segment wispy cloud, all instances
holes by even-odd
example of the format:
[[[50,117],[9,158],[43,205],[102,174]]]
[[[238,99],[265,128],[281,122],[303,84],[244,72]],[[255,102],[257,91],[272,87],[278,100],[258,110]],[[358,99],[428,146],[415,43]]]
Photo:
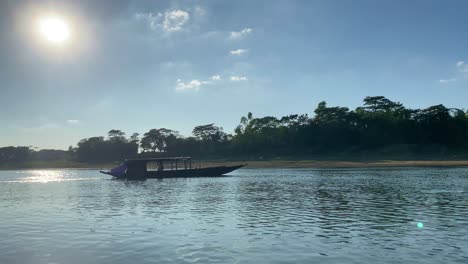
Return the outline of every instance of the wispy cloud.
[[[248,35],[250,35],[253,31],[253,29],[251,28],[245,28],[240,31],[234,31],[230,32],[230,34],[229,38],[232,39],[241,39]]]
[[[34,133],[48,131],[58,129],[60,126],[58,124],[54,123],[45,123],[43,124],[36,125],[34,126],[24,127],[20,128],[20,132],[25,133]]]
[[[449,79],[440,79],[439,82],[442,83],[448,83],[455,82],[458,80],[456,78],[453,78]]]
[[[65,121],[69,124],[78,124],[81,122],[79,120],[75,119],[70,119]]]
[[[204,9],[200,6],[196,6],[194,9],[193,13],[197,16],[202,16],[206,15],[206,10]]]
[[[214,81],[218,81],[221,80],[221,76],[219,75],[214,75],[210,78]]]
[[[458,71],[464,73],[468,73],[468,64],[467,64],[463,61],[458,61],[456,65],[457,65],[457,67]]]
[[[192,80],[189,82],[184,82],[180,79],[177,79],[176,90],[192,90],[199,91],[201,87],[205,85],[211,83],[207,81],[201,81],[196,79]]]
[[[246,49],[236,49],[238,50],[234,50],[230,51],[230,54],[233,55],[241,55],[249,51]]]
[[[162,18],[162,13],[154,14],[150,12],[148,13],[136,13],[134,16],[136,20],[141,21],[147,23],[152,30],[154,30],[158,29],[159,25],[159,21],[160,22]]]
[[[242,81],[246,81],[248,80],[246,76],[231,76],[230,79],[231,81],[236,82]]]
[[[141,21],[147,23],[152,30],[156,30],[161,29],[166,32],[174,32],[182,30],[185,24],[189,21],[190,17],[189,13],[185,11],[181,10],[166,11],[168,12],[153,14],[155,13],[136,13],[134,16],[136,20]]]
[[[459,61],[455,63],[456,67],[456,71],[454,74],[454,75],[459,78],[452,77],[454,78],[442,79],[441,80],[440,78],[439,83],[443,84],[452,83],[459,81],[461,81],[465,78],[462,77],[468,77],[468,64],[465,63],[465,61]]]

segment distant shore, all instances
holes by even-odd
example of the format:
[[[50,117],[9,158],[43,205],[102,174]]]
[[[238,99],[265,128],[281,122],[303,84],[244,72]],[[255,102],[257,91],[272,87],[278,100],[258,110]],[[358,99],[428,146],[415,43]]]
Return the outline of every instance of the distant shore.
[[[468,166],[468,160],[372,160],[368,161],[356,160],[351,161],[341,160],[283,160],[278,159],[274,160],[254,160],[218,161],[200,161],[194,160],[193,167],[199,167],[218,166],[238,164],[247,164],[245,168],[367,168],[406,167],[459,167]],[[14,166],[0,167],[0,170],[48,169],[93,169],[91,170],[108,169],[117,166],[117,163],[111,164],[90,164],[62,161],[64,162],[44,162],[28,163]]]
[[[385,160],[363,161],[344,161],[334,160],[330,161],[324,160],[299,160],[295,161],[289,160],[273,160],[271,161],[246,161],[247,165],[246,168],[350,168],[385,167],[451,167],[468,166],[468,160],[430,160],[432,161],[424,160]],[[218,164],[220,163],[213,162],[211,164]]]

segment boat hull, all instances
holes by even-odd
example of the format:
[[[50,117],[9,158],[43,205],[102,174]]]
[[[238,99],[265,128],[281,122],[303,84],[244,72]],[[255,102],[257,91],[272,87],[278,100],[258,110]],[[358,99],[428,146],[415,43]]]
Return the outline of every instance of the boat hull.
[[[184,170],[180,170],[174,171],[176,170],[156,171],[148,171],[146,174],[147,178],[166,178],[189,177],[212,177],[221,176],[225,174],[229,173],[244,166],[245,165],[238,165],[236,166],[227,166],[217,167],[201,168],[197,168]]]
[[[198,168],[183,170],[175,170],[153,171],[148,171],[143,175],[137,175],[139,176],[133,175],[125,174],[121,176],[117,176],[110,174],[107,172],[100,172],[102,173],[110,175],[120,179],[138,179],[145,178],[143,179],[154,178],[179,178],[202,177],[217,177],[231,172],[245,166],[245,164],[240,165],[232,166],[223,166],[203,168]]]

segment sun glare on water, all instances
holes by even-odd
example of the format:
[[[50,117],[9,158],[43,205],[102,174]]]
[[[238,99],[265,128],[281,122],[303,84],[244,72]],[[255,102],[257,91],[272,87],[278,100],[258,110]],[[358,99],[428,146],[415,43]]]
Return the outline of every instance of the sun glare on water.
[[[49,42],[53,44],[62,44],[68,41],[70,37],[71,31],[70,33],[70,28],[66,21],[58,17],[54,17],[47,17],[41,18],[38,22],[38,30],[42,37]]]

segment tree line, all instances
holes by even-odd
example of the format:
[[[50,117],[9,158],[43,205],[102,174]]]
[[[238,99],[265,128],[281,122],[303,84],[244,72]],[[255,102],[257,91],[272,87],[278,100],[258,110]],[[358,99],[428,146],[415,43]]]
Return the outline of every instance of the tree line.
[[[116,129],[110,130],[106,138],[101,136],[82,139],[76,146],[69,149],[68,158],[83,162],[105,162],[121,160],[130,157],[136,157],[178,155],[188,155],[201,158],[240,157],[319,155],[331,155],[343,153],[376,152],[384,150],[397,152],[425,153],[466,152],[468,144],[468,112],[455,108],[448,108],[441,104],[421,109],[412,109],[404,107],[401,103],[392,101],[382,96],[370,96],[363,99],[363,105],[352,110],[347,107],[335,106],[328,106],[326,102],[320,102],[314,111],[313,117],[303,114],[293,114],[278,118],[273,116],[255,117],[250,112],[241,118],[239,124],[231,134],[224,132],[222,128],[212,124],[196,126],[189,137],[181,136],[177,131],[166,128],[154,128],[143,134],[134,133],[128,137],[123,131]],[[10,159],[27,160],[34,152],[28,147],[9,147],[0,149],[0,163]]]

